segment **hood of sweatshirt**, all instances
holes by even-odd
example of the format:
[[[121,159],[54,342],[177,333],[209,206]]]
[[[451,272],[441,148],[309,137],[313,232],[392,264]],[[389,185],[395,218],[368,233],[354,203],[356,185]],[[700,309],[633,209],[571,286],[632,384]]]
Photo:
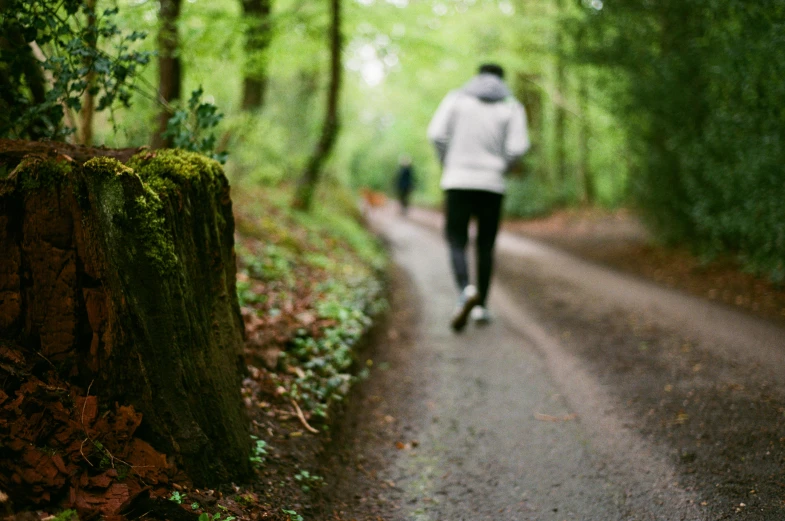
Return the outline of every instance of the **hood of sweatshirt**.
[[[511,94],[508,88],[502,79],[495,75],[485,73],[474,76],[469,82],[467,82],[461,90],[465,93],[486,102],[497,102],[507,98]]]

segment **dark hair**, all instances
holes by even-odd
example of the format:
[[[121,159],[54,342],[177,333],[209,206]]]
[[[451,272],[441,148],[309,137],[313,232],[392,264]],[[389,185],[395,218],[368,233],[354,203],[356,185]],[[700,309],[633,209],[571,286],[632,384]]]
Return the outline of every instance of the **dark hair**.
[[[504,78],[504,72],[503,68],[499,65],[494,63],[488,63],[480,65],[479,70],[480,74],[486,73],[495,75],[502,79]]]

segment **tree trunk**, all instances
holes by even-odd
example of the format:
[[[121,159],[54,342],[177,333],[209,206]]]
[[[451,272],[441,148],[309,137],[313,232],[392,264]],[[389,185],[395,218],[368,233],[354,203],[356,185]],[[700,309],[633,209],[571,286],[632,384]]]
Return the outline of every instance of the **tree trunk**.
[[[266,52],[271,42],[271,27],[270,22],[271,0],[243,0],[242,4],[245,16],[248,20],[245,45],[246,57],[246,66],[243,84],[243,94],[242,109],[247,110],[255,110],[261,108],[264,103],[267,84],[267,61]]]
[[[228,182],[217,163],[196,154],[180,151],[141,151],[126,162],[131,150],[88,149],[64,144],[28,143],[0,140],[0,171],[12,172],[0,177],[0,347],[0,371],[3,383],[0,405],[9,397],[24,400],[27,387],[21,372],[8,368],[8,349],[38,363],[32,374],[44,381],[55,378],[88,391],[72,404],[63,400],[62,413],[76,419],[69,424],[78,426],[80,416],[86,440],[69,446],[56,429],[40,429],[35,440],[15,446],[20,451],[54,450],[67,461],[52,472],[80,463],[93,438],[85,426],[86,401],[92,394],[104,416],[127,404],[143,414],[136,435],[167,455],[199,486],[212,486],[249,476],[250,437],[240,394],[243,327],[235,292],[234,226]],[[69,486],[79,488],[79,477],[70,472],[49,483],[52,495],[67,493]],[[7,440],[9,435],[8,409],[0,408],[0,438]],[[0,488],[13,487],[16,480],[0,462]],[[11,454],[8,461],[28,461]]]
[[[340,9],[340,0],[331,0],[331,25],[330,30],[331,52],[331,72],[327,100],[326,115],[321,136],[315,150],[298,182],[292,205],[295,209],[306,211],[310,209],[323,164],[329,156],[335,143],[339,129],[338,101],[340,92],[342,69],[341,59],[342,43]]]
[[[593,206],[596,200],[596,186],[594,176],[590,166],[590,148],[589,143],[591,135],[591,130],[589,122],[589,86],[590,76],[587,68],[583,66],[582,75],[580,69],[578,75],[579,83],[577,93],[578,110],[580,115],[578,134],[578,171],[582,186],[582,203]],[[586,29],[584,25],[578,32],[576,44],[579,47],[583,46],[586,35]]]
[[[93,127],[95,108],[95,97],[92,91],[95,85],[96,74],[92,69],[86,77],[87,86],[84,97],[81,113],[81,143],[88,146],[92,145],[93,141]],[[95,13],[96,3],[97,0],[86,0],[86,5],[89,10],[87,21],[88,26],[95,30],[97,21]],[[97,41],[90,41],[92,48],[95,48]]]
[[[578,87],[578,101],[581,117],[579,124],[578,147],[579,163],[578,168],[583,190],[583,195],[582,199],[584,204],[593,205],[596,200],[596,187],[593,173],[590,166],[590,148],[589,144],[591,131],[588,119],[588,87],[586,84],[585,76]]]
[[[34,55],[30,46],[19,30],[12,30],[8,35],[0,35],[0,51],[14,57],[11,68],[0,70],[0,97],[9,108],[17,104],[16,93],[20,91],[21,77],[24,76],[24,84],[29,91],[29,105],[42,105],[46,100],[46,82],[41,65]],[[24,127],[19,126],[19,122],[5,114],[0,116],[0,129],[7,135],[15,135],[38,139],[48,135],[51,122],[47,121],[46,114],[40,115],[26,122]]]
[[[537,166],[536,171],[526,172],[526,175],[535,175],[541,179],[548,179],[547,163],[541,155],[545,152],[540,145],[543,125],[543,112],[542,91],[540,86],[541,78],[539,75],[520,73],[518,75],[518,89],[516,93],[518,98],[525,107],[529,132],[532,142],[532,148],[528,154],[537,158],[534,162]]]
[[[566,30],[563,26],[562,19],[566,11],[566,4],[565,0],[556,0],[557,8],[557,13],[559,13],[559,20],[557,28],[556,87],[557,92],[561,101],[556,107],[555,128],[556,163],[556,179],[558,183],[564,183],[567,179],[566,150],[566,99],[567,83],[565,66],[566,56]]]
[[[165,105],[159,116],[158,130],[153,137],[153,148],[171,147],[171,138],[165,138],[161,135],[166,131],[168,121],[173,114],[170,104],[175,101],[181,99],[182,92],[182,72],[181,61],[179,57],[179,38],[177,26],[182,0],[160,0],[160,18],[161,26],[158,36],[159,68],[159,99]]]

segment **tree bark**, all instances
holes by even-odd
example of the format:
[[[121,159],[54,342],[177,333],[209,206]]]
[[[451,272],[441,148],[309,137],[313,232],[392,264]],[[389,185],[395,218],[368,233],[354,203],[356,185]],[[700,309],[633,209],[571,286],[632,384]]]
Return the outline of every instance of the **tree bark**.
[[[588,99],[589,93],[587,83],[588,79],[585,75],[581,80],[578,89],[577,95],[581,119],[579,123],[578,146],[579,163],[578,166],[579,175],[582,182],[583,194],[583,204],[592,205],[596,202],[596,187],[593,173],[590,166],[590,148],[589,143],[591,135],[591,131],[588,119]]]
[[[147,149],[147,147],[116,149],[101,147],[89,147],[59,142],[42,142],[6,139],[0,138],[0,167],[5,167],[9,173],[27,156],[31,155],[55,158],[59,157],[67,161],[74,161],[81,164],[94,157],[111,157],[123,163],[127,162],[134,155]]]
[[[580,69],[578,75],[579,83],[577,91],[577,100],[580,118],[578,133],[578,170],[582,185],[582,203],[593,206],[596,200],[596,184],[590,164],[590,145],[591,129],[589,121],[589,85],[590,77],[587,69],[583,66],[582,75]],[[576,36],[576,44],[579,48],[583,46],[586,36],[586,29],[583,25]]]
[[[245,16],[248,20],[248,27],[246,33],[245,49],[246,53],[246,63],[243,84],[243,94],[242,109],[247,110],[256,110],[261,108],[264,104],[267,85],[267,59],[265,55],[271,41],[271,26],[270,22],[271,0],[243,0],[242,4]]]
[[[525,107],[529,132],[532,142],[532,148],[528,153],[530,156],[538,158],[533,163],[537,165],[536,170],[532,171],[523,171],[525,175],[536,175],[539,179],[548,180],[548,169],[547,162],[541,157],[544,151],[540,145],[543,125],[543,111],[542,90],[540,86],[541,80],[541,76],[533,74],[518,73],[518,88],[516,94],[518,98]],[[523,163],[519,161],[519,166]]]
[[[331,0],[331,20],[330,33],[331,67],[330,79],[327,98],[326,114],[321,135],[315,150],[298,182],[292,205],[294,209],[305,211],[310,210],[323,165],[333,149],[339,130],[339,124],[338,103],[341,85],[342,69],[341,57],[342,47],[340,0]]]
[[[165,105],[159,116],[158,130],[154,135],[152,144],[154,148],[170,147],[172,145],[171,138],[165,138],[161,135],[166,131],[168,121],[173,114],[170,104],[182,98],[182,68],[179,53],[179,38],[177,24],[181,8],[181,0],[160,0],[160,18],[161,26],[158,36],[159,68],[159,99]]]
[[[14,30],[6,35],[0,35],[0,49],[14,57],[12,67],[7,70],[0,71],[0,96],[10,109],[13,105],[17,103],[16,96],[23,84],[29,89],[30,105],[42,105],[46,100],[46,82],[43,71],[30,46],[20,31]],[[12,119],[6,122],[7,115],[0,115],[0,121],[5,132],[10,132],[6,135],[18,135],[34,139],[42,138],[47,135],[47,123],[42,116],[28,122],[25,128],[17,127],[18,123]]]
[[[556,167],[556,176],[557,182],[562,183],[566,181],[567,174],[566,155],[566,107],[565,109],[567,84],[565,65],[566,57],[566,45],[567,39],[561,19],[564,15],[566,10],[566,4],[565,0],[556,0],[557,10],[560,17],[557,29],[556,89],[562,102],[556,106],[555,129]]]
[[[142,151],[123,164],[114,158],[128,159],[130,150],[88,149],[71,145],[0,141],[0,169],[12,172],[0,178],[0,344],[41,358],[61,378],[87,390],[109,409],[115,403],[132,405],[143,417],[138,436],[173,458],[197,486],[213,486],[249,476],[250,437],[240,394],[243,327],[236,298],[233,238],[234,226],[228,182],[217,162],[183,151]],[[3,396],[22,395],[18,380],[4,376]],[[44,433],[36,446],[58,449],[56,433]],[[0,421],[0,434],[7,435],[4,422]],[[84,160],[97,151],[100,157]],[[0,363],[0,374],[8,368]]]
[[[96,74],[92,69],[86,76],[87,87],[84,95],[84,99],[81,112],[81,143],[88,146],[92,145],[93,141],[93,127],[95,108],[95,96],[92,91],[95,85]],[[97,22],[95,13],[96,3],[97,0],[86,0],[86,5],[90,11],[87,18],[87,25],[95,31]],[[97,42],[92,40],[90,43],[94,49]]]

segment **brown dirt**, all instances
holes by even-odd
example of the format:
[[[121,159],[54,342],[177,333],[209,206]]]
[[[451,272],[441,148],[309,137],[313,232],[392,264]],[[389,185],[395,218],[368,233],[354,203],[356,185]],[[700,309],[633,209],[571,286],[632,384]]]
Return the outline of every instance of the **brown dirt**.
[[[685,248],[673,248],[658,244],[651,237],[633,214],[626,210],[607,212],[596,210],[566,210],[536,220],[509,220],[503,225],[507,231],[523,234],[563,249],[575,255],[709,300],[723,303],[763,318],[785,323],[785,289],[767,280],[744,271],[738,262],[731,258],[719,258],[708,261],[700,258]]]

